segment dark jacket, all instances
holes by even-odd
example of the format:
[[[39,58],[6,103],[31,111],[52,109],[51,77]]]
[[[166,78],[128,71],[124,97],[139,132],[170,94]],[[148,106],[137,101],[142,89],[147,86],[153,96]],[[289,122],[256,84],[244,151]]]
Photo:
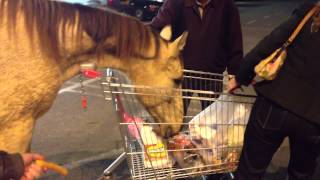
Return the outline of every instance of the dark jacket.
[[[9,154],[3,151],[0,151],[0,179],[3,180],[7,180],[11,179],[18,180],[23,175],[24,171],[24,166],[22,158],[20,154]]]
[[[173,29],[173,35],[172,39],[174,39],[181,35],[185,31],[189,31],[187,42],[183,52],[184,64],[186,69],[205,71],[209,72],[222,73],[227,67],[229,74],[234,74],[237,70],[243,58],[243,47],[241,27],[238,9],[237,8],[232,0],[212,0],[205,8],[203,17],[201,20],[199,13],[198,6],[194,0],[166,0],[156,16],[151,23],[151,26],[159,31],[166,25],[171,25]]]
[[[280,105],[284,108],[304,118],[317,123],[320,124],[320,42],[320,31],[311,33],[312,17],[307,23],[288,49],[288,53],[284,65],[275,79],[271,81],[264,81],[255,85],[255,88],[258,93]],[[264,38],[251,52],[247,54],[236,78],[238,83],[244,85],[248,85],[254,77],[254,68],[260,61],[260,60],[265,58],[282,45],[288,38],[307,13],[314,5],[314,3],[305,3],[294,11],[290,19],[289,19],[278,27],[269,35]]]

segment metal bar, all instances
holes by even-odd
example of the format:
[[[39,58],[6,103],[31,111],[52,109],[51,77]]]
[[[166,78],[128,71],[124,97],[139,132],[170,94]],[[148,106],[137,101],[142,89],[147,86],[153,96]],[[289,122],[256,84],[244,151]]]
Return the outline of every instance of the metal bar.
[[[102,82],[103,91],[106,100],[111,96],[116,105],[116,109],[120,114],[120,119],[123,118],[124,113],[132,118],[142,119],[142,121],[124,122],[119,123],[126,150],[122,158],[126,156],[130,171],[133,179],[172,179],[188,177],[213,173],[228,173],[234,171],[238,162],[237,158],[242,147],[241,140],[242,134],[247,122],[244,118],[249,116],[249,112],[241,112],[241,108],[251,107],[255,99],[255,95],[245,94],[230,94],[218,90],[222,90],[229,78],[227,75],[195,71],[191,70],[185,70],[184,80],[186,79],[188,84],[188,88],[182,89],[167,89],[154,86],[134,85],[130,84],[118,73],[112,73],[112,77],[106,82]],[[214,138],[208,142],[203,140],[201,146],[178,148],[180,149],[157,148],[150,150],[146,149],[146,138],[153,135],[142,133],[141,127],[151,127],[155,125],[174,125],[176,124],[183,124],[187,127],[186,131],[193,144],[195,141],[191,138],[203,138],[196,134],[195,127],[208,138]],[[179,98],[190,101],[190,107],[183,117],[187,121],[183,123],[175,123],[169,122],[158,123],[151,114],[150,115],[140,103],[142,98],[146,98],[151,102],[157,102],[157,98]],[[179,166],[173,159],[176,153],[185,153],[187,152],[199,156],[202,160],[199,165]],[[161,113],[174,117],[176,113],[173,111],[166,112],[164,106]],[[138,136],[133,136],[131,130],[138,129]],[[156,145],[158,142],[152,140],[151,144]],[[215,135],[212,135],[210,129],[214,129]],[[203,107],[203,102],[208,105]],[[192,123],[186,122],[193,119]],[[198,115],[205,112],[208,114]],[[212,90],[217,90],[217,92],[213,92]],[[194,118],[199,116],[198,120]],[[117,163],[119,158],[114,162]],[[153,153],[152,157],[149,153]]]
[[[126,159],[126,152],[123,152],[113,163],[109,165],[109,167],[104,170],[103,174],[106,176],[107,176],[111,175],[114,170]]]

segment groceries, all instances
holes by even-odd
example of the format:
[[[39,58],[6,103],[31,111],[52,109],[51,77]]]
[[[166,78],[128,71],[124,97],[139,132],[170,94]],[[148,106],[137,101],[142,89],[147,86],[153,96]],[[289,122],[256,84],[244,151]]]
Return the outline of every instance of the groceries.
[[[215,128],[219,125],[246,125],[251,111],[252,104],[247,102],[248,103],[242,101],[242,99],[238,97],[238,98],[233,96],[221,95],[218,99],[209,106],[202,111],[191,119],[189,123],[190,126],[195,125],[206,127]],[[189,127],[192,128],[194,127]]]
[[[138,117],[134,117],[123,111],[122,115],[123,123],[127,123],[127,127],[128,135],[132,138],[136,140],[140,143],[141,148],[144,153],[142,153],[144,166],[146,168],[161,168],[172,167],[172,163],[171,159],[168,154],[165,144],[162,140],[153,130],[150,124],[146,123],[143,119]]]
[[[128,123],[128,131],[130,135],[136,139],[140,139],[139,129],[143,128],[142,127],[142,123],[144,123],[143,119],[137,117],[133,117],[129,115],[130,114],[124,112],[122,115],[123,116],[122,118],[124,123]]]
[[[212,166],[207,166],[207,169],[218,168],[221,166],[227,166],[227,169],[231,170],[235,169],[242,149],[244,137],[245,128],[248,121],[251,110],[251,104],[243,102],[234,98],[238,97],[221,95],[217,100],[190,120],[189,125],[189,135],[192,140],[197,143],[198,153],[202,157],[205,164]]]
[[[168,149],[170,153],[176,162],[179,168],[188,169],[188,172],[192,172],[194,173],[201,170],[205,164],[202,157],[201,156],[198,152],[196,143],[192,141],[188,135],[182,133],[175,136],[168,141]]]
[[[164,142],[162,141],[161,137],[157,136],[153,131],[151,126],[147,125],[143,125],[141,129],[140,130],[141,138],[141,142],[140,140],[141,145],[144,149],[145,153],[143,153],[144,166],[147,168],[167,168],[172,167],[172,160],[169,156]]]
[[[190,135],[184,134],[180,134],[175,136],[168,141],[168,147],[169,155],[171,155],[176,164],[175,165],[179,168],[185,169],[189,173],[197,174],[195,172],[200,172],[208,170],[217,170],[222,169],[227,169],[231,171],[235,170],[240,154],[243,141],[243,137],[244,129],[242,126],[232,126],[224,128],[218,128],[218,130],[214,131],[213,136],[209,139],[194,138]]]
[[[183,133],[181,133],[165,141],[160,138],[152,131],[152,127],[148,125],[139,126],[141,146],[143,147],[144,153],[143,160],[146,168],[168,168],[172,167],[180,169],[184,169],[188,173],[196,175],[197,173],[205,171],[210,172],[218,171],[222,169],[232,171],[236,169],[242,148],[244,137],[245,128],[251,111],[251,104],[239,103],[233,99],[227,99],[228,97],[222,95],[219,99],[191,119],[188,125],[189,130]]]

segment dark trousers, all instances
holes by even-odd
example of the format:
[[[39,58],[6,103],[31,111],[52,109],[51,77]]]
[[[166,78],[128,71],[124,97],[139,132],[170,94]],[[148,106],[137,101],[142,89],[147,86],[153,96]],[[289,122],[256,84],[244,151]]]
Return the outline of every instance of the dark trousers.
[[[195,90],[199,92],[197,94],[200,98],[204,98],[200,101],[202,110],[209,106],[209,105],[213,103],[213,101],[211,100],[204,100],[205,97],[206,98],[218,98],[220,94],[208,94],[204,92],[210,92],[221,93],[223,90],[222,76],[217,76],[215,77],[210,77],[217,79],[214,81],[203,80],[201,81],[193,81],[189,79],[184,79],[182,85],[182,89],[189,90]],[[189,91],[186,92],[183,92],[183,96],[186,98],[183,98],[184,111],[186,115],[190,102],[190,98],[187,98],[193,96],[193,92]],[[184,121],[187,122],[189,121]]]
[[[289,137],[290,149],[290,161],[288,167],[288,174],[289,180],[311,180],[312,174],[314,173],[316,165],[316,159],[320,152],[320,129],[319,125],[315,124],[296,115],[268,100],[262,97],[258,97],[253,107],[249,121],[245,133],[244,145],[236,175],[236,180],[261,180],[273,156],[283,141],[285,137]]]

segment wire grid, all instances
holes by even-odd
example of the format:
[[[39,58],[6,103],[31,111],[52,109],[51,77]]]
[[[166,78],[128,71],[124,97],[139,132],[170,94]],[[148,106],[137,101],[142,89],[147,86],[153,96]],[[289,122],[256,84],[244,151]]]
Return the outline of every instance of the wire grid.
[[[179,93],[173,97],[171,90],[162,89],[153,87],[131,85],[131,82],[122,73],[113,70],[102,84],[105,97],[112,97],[120,116],[120,130],[124,140],[128,164],[133,179],[174,179],[214,173],[220,173],[231,172],[236,169],[242,146],[243,134],[247,121],[249,115],[249,111],[255,98],[254,96],[245,94],[237,95],[232,95],[224,93],[225,86],[229,77],[225,75],[188,70],[184,70],[184,77],[182,81],[182,88],[173,90]],[[172,147],[169,142],[153,135],[150,129],[157,127],[159,125],[166,125],[171,123],[157,123],[153,116],[144,107],[137,98],[137,96],[148,96],[149,99],[163,97],[182,98],[184,112],[183,121],[180,125],[182,134],[192,142],[192,146],[184,146]],[[136,89],[148,89],[147,93],[139,93]],[[124,122],[124,116],[129,116],[132,121],[128,122]],[[167,110],[163,107],[163,114]]]

